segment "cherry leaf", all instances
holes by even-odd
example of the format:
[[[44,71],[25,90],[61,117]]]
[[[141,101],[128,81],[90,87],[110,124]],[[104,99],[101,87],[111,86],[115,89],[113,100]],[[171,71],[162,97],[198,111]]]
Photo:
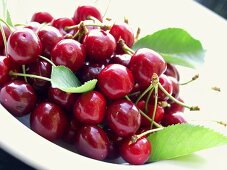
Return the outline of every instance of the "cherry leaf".
[[[189,124],[185,123],[186,124],[180,124],[169,126],[157,132],[150,135],[149,139],[152,145],[152,153],[149,160],[151,162],[170,159],[190,154],[194,152],[206,149],[220,145],[225,144],[227,144],[227,139],[224,135],[203,126]]]
[[[64,66],[52,66],[51,79],[51,81],[52,87],[57,88],[63,91],[71,93],[83,93],[94,89],[96,85],[97,81],[96,79],[89,81],[82,85],[81,84],[80,82],[73,72],[68,68]]]
[[[204,63],[205,50],[204,50],[200,41],[192,37],[189,33],[182,29],[178,28],[168,28],[156,32],[150,35],[148,35],[140,39],[134,44],[133,49],[135,50],[141,48],[149,48],[154,50],[161,54],[166,61],[166,62],[170,63],[184,66],[192,68],[195,68]]]

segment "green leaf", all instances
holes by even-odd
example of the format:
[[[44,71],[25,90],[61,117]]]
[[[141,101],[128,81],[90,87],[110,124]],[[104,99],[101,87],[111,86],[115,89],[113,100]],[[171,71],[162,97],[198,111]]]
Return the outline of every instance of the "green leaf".
[[[7,6],[7,0],[2,0],[2,7],[3,5],[2,9],[3,15],[5,21],[8,26],[13,27],[13,23],[8,9]]]
[[[9,26],[13,27],[13,23],[9,12],[7,8],[6,13],[6,22]]]
[[[135,50],[141,48],[149,48],[154,50],[160,53],[166,61],[166,62],[170,63],[184,66],[192,68],[195,68],[203,63],[204,63],[204,57],[205,51],[202,46],[202,45],[199,41],[195,39],[188,33],[184,30],[179,28],[168,28],[156,32],[150,35],[148,35],[140,39],[134,44],[133,49]]]
[[[73,72],[68,68],[64,66],[52,66],[51,79],[51,81],[52,87],[61,89],[63,91],[71,93],[81,93],[89,91],[94,89],[96,85],[97,81],[96,79],[89,81],[82,85],[81,84],[80,82]]]
[[[152,153],[149,160],[150,162],[162,160],[170,159],[190,154],[197,151],[209,148],[223,144],[227,144],[227,138],[223,135],[208,128],[202,126],[187,124],[179,124],[175,125],[169,126],[157,132],[150,135],[149,139],[152,145]]]

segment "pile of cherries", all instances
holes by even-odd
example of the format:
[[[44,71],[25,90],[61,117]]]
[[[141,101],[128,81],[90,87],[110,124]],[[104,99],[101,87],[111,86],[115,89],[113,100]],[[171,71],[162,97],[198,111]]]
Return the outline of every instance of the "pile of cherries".
[[[150,49],[142,48],[135,51],[131,49],[135,40],[134,34],[127,23],[113,23],[109,20],[104,20],[97,8],[90,6],[80,6],[76,9],[73,18],[54,18],[47,12],[40,12],[34,13],[30,23],[10,28],[5,24],[1,22],[0,47],[0,102],[12,115],[19,117],[30,114],[30,126],[32,130],[50,141],[62,140],[75,146],[76,152],[97,160],[112,160],[121,157],[131,164],[145,164],[152,153],[152,145],[148,139],[148,134],[169,125],[186,122],[182,115],[184,103],[179,96],[179,74],[175,66],[165,62],[161,55]],[[94,79],[98,80],[96,89],[82,94],[68,93],[52,87],[49,81],[53,65],[63,65],[69,68],[77,77],[81,83]]]

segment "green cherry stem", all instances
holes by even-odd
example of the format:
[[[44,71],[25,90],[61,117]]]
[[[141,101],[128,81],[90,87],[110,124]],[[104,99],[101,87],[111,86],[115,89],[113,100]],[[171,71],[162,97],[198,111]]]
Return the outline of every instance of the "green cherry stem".
[[[154,104],[154,108],[152,116],[151,129],[153,128],[154,121],[156,113],[158,100],[158,88],[157,84],[154,88],[155,99]]]
[[[168,93],[159,82],[158,85],[158,86],[162,92],[166,94],[169,98],[170,99],[179,105],[183,106],[183,107],[187,108],[191,111],[197,111],[201,109],[197,106],[189,106],[182,102],[178,100]]]
[[[123,50],[125,52],[130,55],[132,55],[136,52],[127,46],[122,38],[120,38],[117,43],[118,43]]]
[[[135,103],[135,104],[139,104],[138,103],[144,96],[146,94],[151,90],[154,88],[152,82],[147,89],[138,97]]]
[[[148,116],[141,110],[139,108],[139,111],[141,114],[143,116],[151,122],[152,122],[152,119]],[[163,127],[161,125],[154,121],[153,120],[153,123],[156,127],[160,128],[158,127]]]
[[[186,82],[182,83],[179,84],[181,85],[186,85],[194,81],[199,78],[199,74],[196,74],[196,75],[192,77],[192,79]]]
[[[7,42],[5,33],[1,22],[0,24],[0,29],[2,36],[5,49],[6,50],[7,50]],[[8,52],[6,52],[6,53],[7,53]]]
[[[23,74],[26,74],[26,66],[24,65],[22,65],[22,70]],[[27,77],[24,77],[25,82],[28,82]]]
[[[151,95],[154,90],[154,88],[152,88],[149,92],[147,98],[146,97],[145,107],[145,111],[147,114],[148,110],[148,105]]]
[[[31,74],[18,73],[16,72],[10,71],[9,74],[13,76],[19,76],[26,77],[35,78],[47,81],[49,81],[50,83],[51,79],[49,78],[40,76]]]
[[[39,55],[40,58],[46,61],[52,65],[52,66],[56,66],[51,60],[46,57]]]
[[[11,33],[12,32],[12,28],[11,27],[7,22],[0,18],[0,22],[4,23],[9,29]]]
[[[131,100],[127,94],[125,97],[127,100],[131,102]]]

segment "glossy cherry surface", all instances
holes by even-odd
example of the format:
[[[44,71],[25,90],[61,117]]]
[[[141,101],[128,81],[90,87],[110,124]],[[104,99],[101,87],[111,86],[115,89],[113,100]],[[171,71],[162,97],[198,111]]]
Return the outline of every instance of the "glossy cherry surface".
[[[73,19],[75,23],[75,24],[79,24],[80,22],[88,19],[88,16],[92,16],[96,18],[97,19],[102,22],[102,16],[98,9],[96,7],[88,5],[82,5],[84,6],[80,6],[75,10],[74,14]]]
[[[184,115],[180,112],[176,112],[178,113],[166,114],[164,114],[161,124],[164,126],[170,126],[168,125],[178,124],[187,123],[187,122],[183,116]]]
[[[113,131],[115,133],[119,136],[126,137],[131,135],[135,133],[139,129],[141,122],[141,116],[138,109],[137,108],[133,103],[125,99],[119,99],[121,100],[117,100],[110,104],[107,108],[107,113],[106,111],[107,117],[107,123],[108,125]]]
[[[103,160],[107,157],[108,153],[109,145],[109,141],[107,136],[103,130],[103,129],[95,125],[85,125],[81,127],[77,135],[75,140],[75,144],[77,151],[81,154],[89,157],[95,159],[99,160]]]
[[[34,108],[37,100],[36,94],[32,86],[25,82],[20,80],[15,80],[6,84],[1,88],[0,95],[0,101],[3,106],[12,114],[15,116],[23,116],[30,113]]]
[[[182,112],[183,113],[185,109],[186,108],[174,102],[171,102],[169,109],[168,106],[165,110],[165,113],[172,114],[176,113],[177,112]],[[184,101],[179,97],[175,98],[178,100],[179,100],[179,101],[184,103]]]
[[[40,23],[48,23],[52,21],[53,17],[50,13],[46,12],[37,12],[33,14],[31,20],[32,21],[34,21]]]
[[[65,29],[65,27],[70,26],[76,25],[75,24],[73,20],[73,19],[65,17],[63,17],[61,18],[53,19],[51,24],[56,28],[64,35],[68,33]]]
[[[179,83],[176,78],[169,76],[167,76],[170,81],[172,85],[172,95],[174,98],[178,98],[180,92],[180,88]]]
[[[59,30],[56,28],[52,26],[43,26],[42,28],[41,26],[41,30],[40,28],[37,33],[39,38],[40,38],[42,45],[42,55],[44,55],[46,57],[50,57],[51,52],[53,48],[54,48],[57,43],[63,39],[63,37]]]
[[[145,88],[149,86],[151,82],[153,73],[156,73],[159,77],[166,69],[166,63],[160,54],[159,54],[152,50],[145,48],[141,48],[135,52],[130,61],[129,67],[133,74],[135,81],[139,83],[140,86]]]
[[[165,75],[173,77],[177,79],[178,82],[180,80],[180,76],[178,71],[176,67],[177,66],[175,66],[172,64],[167,63],[167,68],[165,72],[164,73]]]
[[[11,69],[11,65],[10,58],[5,56],[0,56],[0,87],[2,86],[10,80],[9,72]]]
[[[120,64],[125,66],[128,67],[131,59],[131,55],[127,54],[115,54],[117,55],[113,55],[110,60],[109,63],[114,64]]]
[[[51,58],[53,62],[57,65],[63,65],[69,68],[74,72],[75,72],[84,64],[85,60],[85,53],[84,46],[77,41],[70,39],[64,39],[62,40],[56,44],[51,53]]]
[[[54,141],[62,137],[63,134],[66,129],[67,124],[67,120],[63,112],[60,107],[59,107],[55,104],[47,102],[43,102],[38,105],[31,114],[30,119],[30,123],[31,129],[37,133],[41,136],[51,141]]]
[[[31,29],[25,28],[21,28],[12,32],[8,39],[7,47],[7,51],[10,58],[14,61],[19,64],[29,64],[33,62],[38,58],[41,53],[42,47],[41,43],[38,37]]]
[[[114,38],[111,34],[107,32],[102,30],[95,29],[90,31],[85,35],[83,42],[83,43],[85,47],[86,53],[89,60],[98,62],[102,62],[111,57],[111,56],[114,52],[116,48],[116,43]]]
[[[8,27],[3,23],[1,23],[2,28],[3,28],[6,39],[7,41],[10,34],[10,31]],[[0,51],[4,49],[5,47],[4,48],[4,43],[2,35],[2,33],[0,30]]]
[[[110,99],[114,99],[121,98],[130,93],[134,86],[134,80],[132,74],[130,70],[124,66],[119,64],[112,64],[108,65],[99,73],[98,78],[98,85],[103,94]]]
[[[82,123],[91,124],[98,124],[102,122],[103,121],[106,109],[106,100],[102,94],[100,92],[96,91],[91,91],[81,95],[76,101],[73,111],[75,118]]]
[[[162,74],[163,75],[159,76],[159,81],[163,88],[171,95],[172,95],[173,89],[172,83],[170,79],[166,75]],[[158,96],[159,100],[164,101],[168,100],[169,98],[165,93],[160,90],[160,87],[158,90]]]
[[[150,156],[152,148],[151,144],[147,138],[143,137],[139,139],[136,142],[131,144],[130,142],[130,138],[123,141],[120,146],[120,151],[122,158],[126,161],[131,164],[138,165],[139,165],[143,164],[147,162]]]

